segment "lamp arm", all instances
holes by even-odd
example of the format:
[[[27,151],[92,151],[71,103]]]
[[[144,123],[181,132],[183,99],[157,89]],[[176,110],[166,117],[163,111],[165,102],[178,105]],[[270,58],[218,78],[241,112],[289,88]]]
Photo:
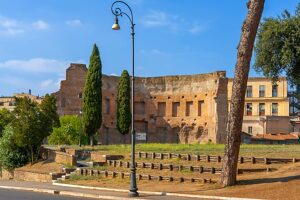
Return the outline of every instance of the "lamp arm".
[[[128,4],[122,1],[116,1],[112,4],[111,8],[111,12],[112,10],[113,15],[117,16],[115,17],[126,15],[131,23],[132,26],[136,25],[134,23],[134,19],[132,10]],[[129,9],[130,13],[130,15],[126,14],[128,13],[123,12],[121,8],[119,7],[115,7],[115,3],[116,4],[118,3],[123,4]]]

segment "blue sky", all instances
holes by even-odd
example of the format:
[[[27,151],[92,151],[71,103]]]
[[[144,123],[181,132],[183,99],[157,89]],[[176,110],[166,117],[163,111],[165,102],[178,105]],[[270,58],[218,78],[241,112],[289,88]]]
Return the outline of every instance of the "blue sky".
[[[103,73],[119,75],[123,69],[131,70],[131,45],[130,26],[128,20],[124,17],[120,19],[121,31],[112,31],[111,26],[114,19],[109,6],[114,2],[110,0],[28,0],[24,1],[18,0],[0,0],[0,95],[9,95],[20,92],[27,92],[29,88],[37,95],[58,91],[60,80],[65,79],[65,71],[71,61],[88,64],[93,43],[97,43],[100,50],[103,67]],[[227,77],[232,77],[236,58],[236,49],[241,33],[241,25],[247,13],[246,4],[247,0],[232,0],[228,1],[208,0],[127,0],[133,9],[136,26],[136,76],[154,76],[207,73],[219,70],[227,70]],[[285,8],[293,12],[298,4],[298,0],[266,0],[263,17],[278,16]],[[252,70],[250,76],[259,76]]]

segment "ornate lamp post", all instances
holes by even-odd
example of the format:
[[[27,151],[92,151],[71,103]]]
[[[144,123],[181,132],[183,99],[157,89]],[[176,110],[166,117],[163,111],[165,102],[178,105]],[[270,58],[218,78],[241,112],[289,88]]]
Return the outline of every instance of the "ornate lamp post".
[[[121,18],[124,14],[129,20],[131,24],[131,28],[132,32],[131,31],[132,39],[132,88],[131,86],[132,90],[131,105],[132,103],[131,110],[132,115],[131,124],[131,136],[132,152],[131,159],[132,157],[131,168],[130,183],[129,196],[131,197],[135,197],[139,196],[138,190],[136,182],[136,176],[135,155],[135,140],[134,117],[134,35],[135,37],[134,26],[135,26],[134,21],[132,10],[128,4],[122,1],[116,1],[112,4],[111,9],[111,10],[114,16],[115,14],[115,22],[112,27],[113,30],[120,30],[120,26],[118,22],[118,17],[121,16]],[[129,11],[129,15],[121,10],[122,9],[117,6],[117,4],[119,4],[127,7]]]

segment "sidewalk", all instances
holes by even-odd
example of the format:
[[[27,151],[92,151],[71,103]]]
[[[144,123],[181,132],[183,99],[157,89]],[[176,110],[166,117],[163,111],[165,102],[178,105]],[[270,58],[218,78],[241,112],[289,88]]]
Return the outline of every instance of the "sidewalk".
[[[142,200],[181,200],[202,199],[211,200],[215,199],[226,200],[249,200],[251,199],[243,198],[218,197],[207,196],[186,195],[171,193],[166,193],[166,194],[158,192],[146,192],[140,191],[140,197],[136,198],[129,198],[126,190],[119,190],[103,188],[98,188],[77,186],[60,184],[45,183],[35,182],[6,181],[0,181],[0,188],[5,189],[19,190],[39,192],[52,194],[57,195],[61,195],[81,197],[100,199],[126,200],[131,200],[135,199]]]

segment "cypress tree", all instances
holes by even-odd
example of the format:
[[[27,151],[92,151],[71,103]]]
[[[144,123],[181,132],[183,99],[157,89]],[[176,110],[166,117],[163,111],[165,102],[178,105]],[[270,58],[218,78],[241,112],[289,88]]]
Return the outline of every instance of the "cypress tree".
[[[96,134],[97,130],[101,127],[102,119],[102,71],[101,73],[102,67],[99,51],[97,46],[98,45],[94,44],[92,53],[90,57],[90,62],[86,78],[84,93],[83,104],[83,125],[85,134],[89,137],[91,146],[93,146],[94,135]]]
[[[120,78],[118,86],[117,105],[117,129],[118,129],[120,133],[124,135],[124,139],[125,141],[125,136],[129,131],[131,123],[130,101],[130,78],[127,70],[124,70]]]

